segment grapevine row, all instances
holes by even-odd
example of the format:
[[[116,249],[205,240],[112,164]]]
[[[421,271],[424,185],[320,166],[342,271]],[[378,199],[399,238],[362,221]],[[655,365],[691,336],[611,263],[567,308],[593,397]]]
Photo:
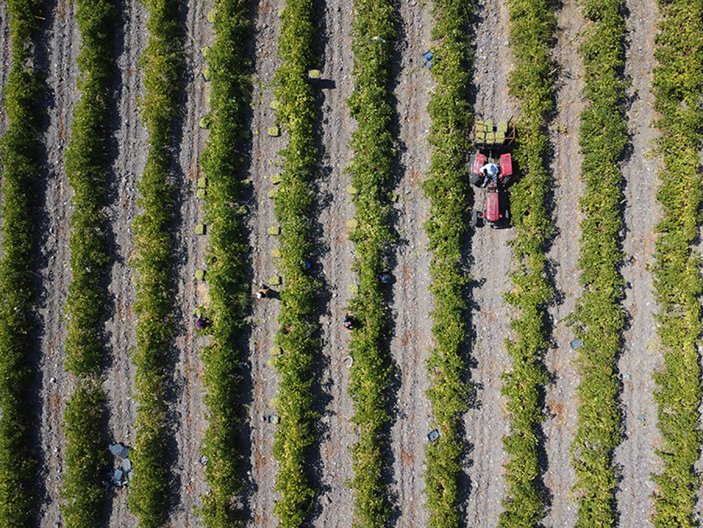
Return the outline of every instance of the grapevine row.
[[[550,56],[550,46],[556,24],[551,0],[509,0],[510,38],[515,57],[515,66],[510,79],[510,91],[521,103],[522,113],[518,125],[520,139],[515,155],[521,175],[512,187],[511,206],[516,233],[512,245],[516,270],[512,273],[513,289],[506,296],[506,300],[517,309],[517,315],[511,324],[515,337],[507,342],[507,349],[513,361],[512,369],[504,375],[503,392],[507,399],[510,431],[503,441],[509,459],[504,466],[508,491],[499,523],[501,527],[537,526],[545,514],[545,498],[541,488],[541,474],[539,456],[543,398],[542,389],[548,378],[542,358],[550,343],[546,309],[554,296],[549,280],[545,252],[553,229],[547,207],[550,185],[550,178],[547,163],[550,148],[547,123],[554,106],[553,66]]]
[[[578,351],[577,361],[580,380],[577,392],[579,400],[577,429],[572,448],[578,495],[578,527],[613,526],[616,520],[615,495],[618,474],[613,466],[613,453],[621,439],[621,414],[617,402],[619,382],[616,371],[616,363],[622,344],[622,333],[625,321],[622,305],[624,283],[618,267],[622,261],[621,236],[623,221],[621,212],[623,176],[618,165],[628,141],[628,135],[624,104],[627,84],[621,74],[624,67],[625,0],[590,0],[583,5],[584,16],[590,21],[581,49],[585,70],[585,107],[581,115],[580,145],[583,158],[582,173],[585,189],[580,201],[582,216],[579,266],[583,290],[574,315],[574,331],[584,344]]]
[[[656,124],[661,132],[659,150],[663,163],[657,197],[664,215],[657,226],[659,236],[656,244],[654,273],[655,293],[659,308],[658,335],[664,354],[664,368],[654,376],[660,390],[654,395],[658,406],[658,425],[662,438],[658,453],[663,465],[661,473],[655,476],[656,485],[654,522],[656,527],[695,526],[694,507],[701,480],[694,466],[698,459],[702,439],[699,410],[702,394],[698,346],[700,342],[702,320],[700,298],[703,288],[700,257],[694,246],[698,241],[700,230],[700,211],[703,194],[699,153],[703,140],[701,125],[703,121],[700,97],[703,88],[703,1],[699,0],[660,1],[662,21],[656,40],[656,55],[658,65],[654,73],[655,108],[660,116]]]
[[[205,199],[209,241],[207,280],[209,285],[212,344],[204,349],[205,381],[208,391],[205,399],[209,412],[209,426],[205,439],[204,452],[208,459],[206,475],[211,492],[203,498],[203,520],[207,528],[221,528],[244,525],[244,518],[239,505],[246,478],[242,475],[242,454],[236,449],[242,440],[242,416],[233,410],[241,405],[242,372],[240,366],[246,359],[246,351],[241,344],[250,307],[250,294],[247,268],[250,253],[243,217],[239,208],[232,204],[241,204],[244,191],[242,177],[244,151],[232,145],[246,145],[247,129],[246,112],[251,95],[251,84],[247,76],[249,63],[240,50],[245,47],[251,32],[249,2],[245,0],[216,0],[214,7],[214,42],[207,55],[211,83],[210,110],[210,137],[201,161],[209,182]]]
[[[386,261],[393,235],[389,224],[392,207],[390,193],[394,180],[395,153],[393,127],[395,109],[392,103],[392,81],[391,62],[397,31],[395,2],[388,0],[357,0],[354,4],[353,29],[354,76],[355,86],[349,101],[352,116],[359,124],[350,141],[354,156],[350,167],[356,213],[356,225],[349,236],[355,245],[355,270],[358,274],[358,292],[349,304],[356,324],[350,343],[352,362],[349,389],[354,409],[353,423],[359,438],[352,449],[354,475],[351,485],[355,492],[355,521],[359,527],[383,527],[391,515],[388,484],[385,478],[390,443],[388,431],[391,420],[389,409],[389,387],[391,382],[390,331],[390,312],[379,277],[387,267]]]
[[[178,115],[184,63],[183,46],[183,32],[179,18],[180,0],[144,0],[149,12],[148,24],[149,42],[142,58],[143,63],[145,94],[142,103],[143,118],[149,137],[149,150],[143,174],[138,186],[138,206],[141,212],[134,222],[135,240],[136,301],[134,307],[137,320],[137,343],[133,356],[136,372],[135,386],[137,406],[135,447],[130,457],[134,467],[134,476],[130,484],[129,504],[143,528],[161,527],[166,523],[171,500],[168,442],[169,436],[167,389],[174,332],[173,307],[176,303],[173,270],[175,203],[176,191],[173,184],[173,170],[177,162],[173,147],[173,131]]]
[[[471,81],[470,71],[473,59],[469,29],[474,3],[461,0],[434,0],[435,25],[433,36],[440,44],[434,49],[435,58],[432,72],[437,84],[430,101],[429,110],[432,121],[430,140],[433,150],[430,174],[423,188],[431,203],[431,214],[426,226],[430,247],[435,255],[430,267],[435,308],[432,314],[435,345],[427,365],[433,383],[428,395],[433,407],[433,413],[441,434],[426,450],[426,464],[425,489],[430,516],[429,527],[459,527],[462,523],[460,480],[462,475],[465,446],[462,416],[468,409],[470,386],[467,382],[468,362],[463,353],[468,338],[466,321],[468,276],[462,269],[462,246],[467,235],[466,212],[471,200],[465,156],[471,147],[469,138],[473,120],[472,109],[468,97]]]
[[[278,320],[280,327],[275,342],[281,350],[275,361],[280,381],[276,407],[280,422],[274,441],[274,452],[279,468],[276,485],[280,497],[274,508],[282,527],[297,527],[303,525],[314,504],[317,493],[309,470],[310,452],[317,440],[316,425],[318,414],[314,408],[316,376],[319,350],[319,313],[315,306],[319,285],[305,266],[315,252],[314,231],[315,181],[317,175],[318,155],[315,136],[316,110],[315,92],[307,73],[316,65],[317,14],[314,0],[288,0],[281,16],[281,33],[279,41],[279,54],[283,62],[277,71],[275,96],[279,121],[288,136],[288,145],[282,152],[283,168],[278,191],[274,199],[274,210],[281,227],[279,270],[285,282],[280,295],[281,306]]]
[[[33,67],[35,56],[33,43],[41,22],[42,2],[38,0],[9,0],[6,4],[9,19],[12,60],[3,101],[7,117],[7,126],[0,144],[0,160],[2,172],[2,257],[0,261],[0,375],[0,504],[0,526],[27,527],[35,525],[36,485],[38,463],[34,452],[36,417],[30,403],[35,372],[32,364],[37,326],[35,309],[38,297],[32,272],[34,242],[38,237],[36,212],[38,205],[38,184],[42,174],[41,155],[41,114],[39,110],[45,87],[39,73]]]
[[[70,265],[72,279],[65,308],[67,325],[66,352],[66,369],[77,377],[75,391],[67,403],[64,420],[67,447],[66,456],[66,470],[63,486],[63,515],[67,527],[92,527],[101,516],[106,496],[103,484],[106,461],[104,430],[106,418],[105,395],[101,385],[101,376],[106,354],[103,326],[107,310],[105,279],[110,261],[107,209],[111,159],[109,148],[112,103],[111,88],[116,71],[113,50],[112,30],[116,19],[116,9],[113,0],[78,0],[77,5],[77,20],[81,33],[82,45],[79,57],[81,99],[75,108],[69,145],[66,154],[66,172],[73,191],[70,241]]]

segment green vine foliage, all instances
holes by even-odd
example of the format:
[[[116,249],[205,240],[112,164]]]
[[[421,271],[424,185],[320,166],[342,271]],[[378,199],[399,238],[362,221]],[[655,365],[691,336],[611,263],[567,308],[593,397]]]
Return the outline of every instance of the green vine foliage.
[[[205,200],[209,239],[207,278],[211,303],[210,308],[212,344],[202,351],[205,366],[206,402],[209,412],[209,427],[206,434],[204,452],[208,458],[206,473],[211,492],[203,497],[203,521],[207,528],[244,527],[245,520],[241,507],[246,478],[242,470],[242,454],[237,447],[242,441],[241,391],[242,381],[241,362],[246,360],[246,351],[241,344],[247,325],[246,318],[250,310],[250,286],[248,276],[250,252],[241,206],[245,190],[241,179],[244,166],[244,151],[232,145],[248,145],[248,130],[246,114],[251,98],[250,63],[241,52],[251,36],[250,3],[245,0],[216,0],[214,7],[215,13],[214,24],[215,40],[207,55],[211,83],[210,136],[201,162],[209,181]]]
[[[136,367],[136,392],[137,408],[135,445],[131,455],[135,474],[130,485],[129,504],[142,528],[157,528],[165,525],[171,501],[171,482],[168,464],[168,440],[170,433],[167,396],[168,368],[174,333],[173,309],[175,302],[173,271],[175,192],[173,182],[173,168],[177,162],[173,147],[173,128],[179,113],[184,68],[183,31],[179,17],[181,3],[177,0],[144,0],[149,12],[147,25],[149,41],[142,59],[145,93],[142,103],[142,114],[149,137],[149,153],[139,186],[138,206],[142,212],[135,220],[135,269],[137,277],[135,312],[137,319],[137,345],[132,358]]]
[[[433,37],[439,43],[434,49],[435,56],[432,72],[437,84],[432,94],[429,107],[432,124],[430,139],[433,150],[430,174],[423,187],[431,203],[431,213],[426,228],[434,257],[431,265],[432,285],[435,307],[432,314],[435,345],[427,365],[433,383],[428,393],[441,436],[428,446],[426,452],[425,490],[430,517],[429,526],[439,528],[458,527],[462,525],[460,482],[463,471],[465,445],[462,416],[467,411],[471,387],[468,381],[468,361],[463,352],[468,336],[466,321],[467,305],[466,294],[469,278],[462,268],[462,247],[468,233],[466,214],[471,202],[466,154],[471,149],[470,138],[473,115],[469,98],[473,57],[469,29],[474,7],[473,3],[460,0],[434,0],[435,25]]]
[[[660,174],[660,186],[657,196],[664,215],[657,228],[659,235],[656,245],[654,275],[656,297],[659,306],[658,329],[660,344],[664,352],[664,368],[654,376],[660,390],[654,395],[658,406],[658,425],[663,440],[657,452],[663,463],[662,472],[654,477],[656,483],[654,524],[658,527],[695,527],[694,508],[701,480],[694,468],[703,438],[701,433],[699,407],[702,395],[699,350],[701,330],[701,313],[700,298],[703,288],[700,257],[694,248],[699,236],[703,190],[699,153],[703,138],[701,131],[703,120],[700,95],[703,90],[703,66],[697,58],[703,56],[703,3],[699,0],[660,1],[662,19],[656,41],[656,55],[658,65],[654,73],[655,107],[660,116],[657,125],[662,134],[658,148],[664,165]]]
[[[572,448],[572,456],[577,479],[576,488],[579,506],[577,527],[614,526],[616,521],[615,493],[618,475],[612,463],[613,452],[621,440],[621,415],[617,401],[619,386],[616,370],[616,361],[622,346],[622,335],[625,319],[622,305],[624,284],[618,267],[622,261],[621,236],[623,221],[621,212],[623,176],[619,164],[628,141],[627,125],[624,106],[627,84],[621,73],[624,67],[625,0],[590,0],[583,5],[583,13],[590,22],[585,31],[581,52],[584,61],[586,106],[581,114],[580,143],[583,158],[582,173],[586,188],[579,204],[582,213],[580,271],[584,289],[574,315],[575,333],[585,343],[578,351],[577,363],[580,376],[578,425]]]
[[[393,236],[390,225],[391,202],[390,191],[394,181],[394,163],[396,156],[392,129],[395,109],[392,103],[391,62],[397,31],[397,15],[395,3],[389,0],[359,0],[354,3],[353,30],[354,73],[355,87],[349,102],[352,114],[359,126],[352,136],[351,145],[354,155],[351,165],[352,185],[357,191],[354,197],[357,224],[350,236],[355,246],[355,270],[358,275],[358,291],[350,303],[350,310],[359,324],[352,334],[350,350],[353,359],[349,389],[355,412],[352,420],[359,438],[352,449],[354,475],[351,485],[355,492],[354,525],[358,527],[380,527],[385,525],[392,511],[388,486],[384,474],[388,464],[385,455],[390,448],[387,429],[391,421],[388,392],[391,379],[391,360],[389,346],[390,313],[379,278],[385,267],[384,257],[388,254]]]
[[[275,363],[280,379],[276,408],[281,421],[275,436],[274,452],[279,468],[276,485],[280,497],[274,508],[282,528],[303,526],[314,505],[318,491],[313,484],[309,464],[311,450],[317,441],[316,424],[319,417],[315,410],[314,389],[316,382],[316,365],[319,360],[319,313],[314,304],[321,286],[305,267],[305,263],[315,253],[314,228],[314,213],[316,201],[315,181],[318,170],[318,153],[315,137],[315,123],[317,118],[315,89],[308,77],[308,71],[316,66],[317,14],[314,0],[289,0],[282,14],[279,53],[282,63],[277,72],[275,96],[278,106],[278,117],[288,137],[288,146],[282,151],[283,169],[278,191],[275,197],[275,214],[281,226],[279,271],[285,282],[280,294],[281,306],[278,319],[280,328],[275,341],[282,351]]]
[[[72,279],[65,308],[67,325],[66,354],[66,369],[78,378],[78,387],[68,402],[64,423],[67,446],[66,467],[62,497],[64,519],[67,527],[92,527],[101,515],[106,495],[104,485],[106,462],[104,428],[105,413],[104,396],[100,382],[105,353],[103,326],[106,313],[107,291],[103,284],[110,260],[107,236],[108,230],[107,208],[111,159],[108,146],[111,132],[109,126],[113,101],[111,89],[116,69],[113,47],[112,29],[116,20],[116,9],[112,0],[77,0],[77,20],[81,33],[82,46],[79,58],[81,98],[74,111],[70,142],[66,154],[66,171],[73,190],[70,243]]]
[[[0,262],[0,387],[0,525],[10,527],[30,527],[36,525],[35,510],[37,503],[36,486],[38,463],[34,450],[36,430],[35,411],[30,404],[30,392],[35,375],[32,363],[37,327],[35,316],[37,293],[32,272],[34,242],[39,236],[35,212],[38,207],[37,187],[43,171],[41,163],[41,103],[45,90],[45,84],[40,74],[33,67],[35,34],[41,22],[43,1],[35,0],[8,0],[6,5],[9,22],[12,61],[4,93],[3,107],[7,117],[7,125],[0,144],[0,165],[2,180],[2,255]]]
[[[513,288],[506,296],[507,301],[517,309],[516,318],[510,323],[515,337],[507,342],[507,349],[513,361],[512,370],[504,375],[503,392],[507,399],[507,408],[510,418],[510,433],[502,440],[509,459],[504,467],[508,491],[499,523],[502,528],[538,526],[545,513],[545,498],[541,490],[541,474],[539,464],[539,436],[542,419],[542,389],[548,378],[543,362],[543,354],[549,346],[549,330],[546,323],[546,310],[554,295],[547,276],[546,248],[553,231],[547,207],[550,183],[547,161],[550,150],[547,123],[554,106],[554,67],[549,53],[556,22],[551,0],[509,0],[510,38],[515,57],[515,64],[510,80],[511,93],[520,100],[522,112],[518,125],[520,140],[515,155],[521,174],[511,189],[511,210],[516,232],[512,246],[517,270],[512,274]]]

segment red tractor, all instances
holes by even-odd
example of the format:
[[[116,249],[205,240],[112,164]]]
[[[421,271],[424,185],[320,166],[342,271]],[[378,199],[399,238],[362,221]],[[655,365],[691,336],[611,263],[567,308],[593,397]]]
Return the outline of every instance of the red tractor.
[[[475,150],[471,157],[470,178],[471,183],[477,187],[485,189],[485,206],[483,211],[476,210],[472,211],[471,226],[478,227],[485,221],[492,227],[504,227],[509,225],[509,213],[508,198],[506,190],[513,176],[512,158],[509,150],[515,139],[515,129],[512,120],[499,122],[495,126],[492,120],[482,120],[476,119],[472,140]]]

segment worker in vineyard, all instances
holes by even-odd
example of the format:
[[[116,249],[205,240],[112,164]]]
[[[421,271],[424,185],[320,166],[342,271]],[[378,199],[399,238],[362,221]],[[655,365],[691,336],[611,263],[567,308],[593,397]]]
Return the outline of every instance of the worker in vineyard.
[[[349,314],[347,313],[345,316],[343,323],[344,328],[350,330],[354,328],[354,321],[353,317]]]
[[[497,185],[498,179],[499,167],[494,163],[488,162],[480,169],[482,174],[484,175],[484,187],[490,183]]]
[[[202,315],[196,315],[195,324],[196,328],[199,330],[203,330],[207,328],[210,324],[210,323],[209,319]]]
[[[271,293],[271,290],[268,286],[263,283],[261,283],[258,290],[256,295],[259,300],[269,297]]]

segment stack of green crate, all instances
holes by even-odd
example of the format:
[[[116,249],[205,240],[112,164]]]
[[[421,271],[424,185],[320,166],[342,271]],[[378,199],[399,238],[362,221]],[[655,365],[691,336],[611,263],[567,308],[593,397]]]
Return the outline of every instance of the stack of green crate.
[[[508,129],[508,125],[507,121],[499,121],[497,126],[496,133],[496,143],[505,143],[506,136]]]
[[[485,143],[486,137],[486,129],[485,122],[477,119],[475,122],[475,142],[479,144]]]

